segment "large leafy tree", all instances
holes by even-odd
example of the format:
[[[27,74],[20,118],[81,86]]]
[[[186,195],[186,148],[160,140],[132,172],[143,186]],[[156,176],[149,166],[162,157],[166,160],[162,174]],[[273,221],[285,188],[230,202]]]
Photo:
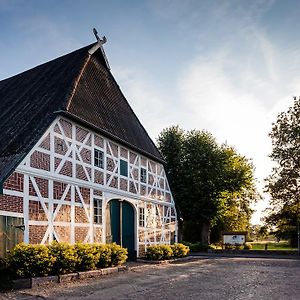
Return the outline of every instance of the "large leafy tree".
[[[300,101],[295,98],[293,106],[286,111],[279,114],[275,123],[272,124],[272,130],[270,134],[272,141],[272,152],[270,156],[276,164],[272,171],[272,173],[267,179],[267,190],[271,196],[271,207],[269,210],[269,214],[266,218],[266,222],[274,231],[275,235],[279,238],[286,238],[290,239],[292,245],[297,245],[297,222],[299,228],[300,198]]]
[[[167,163],[166,168],[170,183],[173,192],[178,206],[184,220],[184,239],[192,241],[200,241],[208,244],[210,235],[211,228],[213,228],[213,236],[214,240],[219,238],[221,230],[239,230],[248,228],[251,215],[250,203],[256,196],[253,175],[253,166],[246,158],[241,156],[232,148],[225,145],[219,146],[213,136],[209,132],[193,130],[189,132],[185,132],[177,126],[173,126],[162,131],[158,139],[158,145]]]

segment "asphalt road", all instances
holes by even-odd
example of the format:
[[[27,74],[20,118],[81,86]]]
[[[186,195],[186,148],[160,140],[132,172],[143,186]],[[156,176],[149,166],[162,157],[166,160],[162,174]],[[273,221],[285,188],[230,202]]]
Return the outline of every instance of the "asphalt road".
[[[250,258],[201,258],[194,261],[167,265],[153,265],[133,270],[104,278],[94,279],[68,284],[55,285],[51,287],[12,293],[2,296],[6,299],[91,299],[134,299],[206,299],[211,300],[218,299],[265,299],[296,300],[300,299],[300,259],[272,259]]]

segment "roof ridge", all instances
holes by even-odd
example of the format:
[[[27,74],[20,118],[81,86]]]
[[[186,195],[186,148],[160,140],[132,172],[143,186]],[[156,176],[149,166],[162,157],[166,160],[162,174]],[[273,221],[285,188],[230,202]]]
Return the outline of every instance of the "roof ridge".
[[[26,73],[41,67],[45,66],[46,64],[54,62],[67,56],[75,53],[81,51],[86,48],[88,49],[95,45],[97,43],[93,43],[75,50],[65,54],[59,56],[46,62],[42,63],[25,70],[21,72],[6,78],[0,80],[0,84],[6,81],[7,80],[26,74]]]

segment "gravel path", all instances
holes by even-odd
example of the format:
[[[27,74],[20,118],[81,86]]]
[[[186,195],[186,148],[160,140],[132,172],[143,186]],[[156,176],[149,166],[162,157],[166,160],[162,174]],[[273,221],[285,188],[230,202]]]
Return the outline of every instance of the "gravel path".
[[[292,259],[233,258],[221,258],[203,257],[194,261],[165,265],[152,265],[141,268],[136,268],[128,272],[102,278],[57,285],[42,288],[4,294],[2,299],[94,299],[133,299],[206,299],[210,300],[219,299],[261,299],[300,300],[300,260]]]

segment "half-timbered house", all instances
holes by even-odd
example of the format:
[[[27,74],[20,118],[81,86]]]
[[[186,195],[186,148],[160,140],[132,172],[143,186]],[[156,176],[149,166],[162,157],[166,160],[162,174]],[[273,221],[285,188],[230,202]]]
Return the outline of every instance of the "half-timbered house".
[[[128,103],[111,73],[100,39],[98,42],[75,51],[0,82],[0,224],[0,256],[17,242],[23,241],[27,243],[50,243],[55,240],[73,243],[81,241],[87,243],[98,242],[102,243],[115,242],[128,248],[130,255],[142,256],[147,245],[171,243],[176,241],[176,210],[165,172],[161,155]]]

